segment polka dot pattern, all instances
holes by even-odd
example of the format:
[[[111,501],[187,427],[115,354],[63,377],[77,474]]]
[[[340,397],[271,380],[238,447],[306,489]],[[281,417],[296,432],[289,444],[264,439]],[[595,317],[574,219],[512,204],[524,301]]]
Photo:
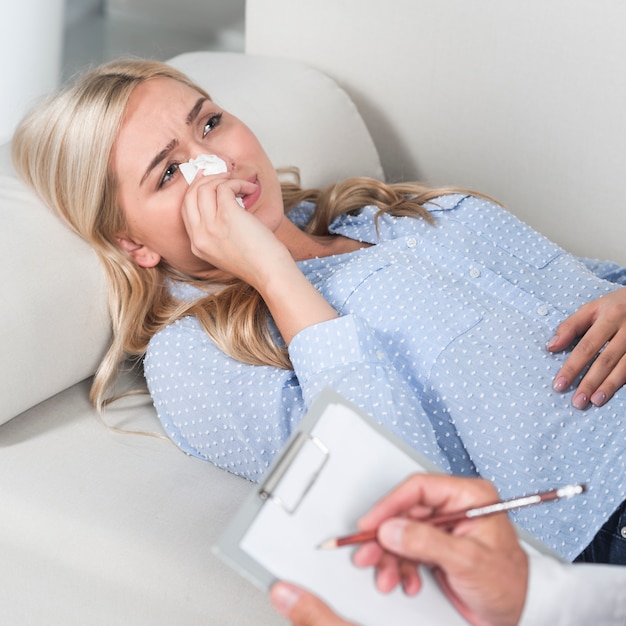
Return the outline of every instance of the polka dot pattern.
[[[577,482],[587,482],[590,491],[585,496],[522,510],[513,515],[516,522],[566,558],[577,556],[626,495],[626,390],[622,390],[604,407],[578,411],[571,407],[571,392],[559,394],[551,390],[551,382],[567,354],[553,355],[544,350],[558,323],[584,303],[617,288],[599,275],[622,281],[625,273],[613,265],[577,260],[493,203],[472,196],[452,195],[439,198],[429,207],[436,219],[434,227],[413,218],[382,217],[376,232],[373,206],[335,220],[333,232],[377,245],[352,253],[298,263],[306,276],[338,311],[340,318],[305,329],[294,338],[289,348],[295,371],[241,364],[218,351],[193,318],[182,319],[159,333],[151,341],[145,361],[146,377],[155,405],[168,434],[183,450],[251,480],[258,480],[317,394],[329,385],[447,471],[465,475],[482,475],[495,483],[504,498]],[[306,223],[313,207],[305,203],[289,214],[296,223]],[[177,297],[197,297],[192,287],[175,285]]]

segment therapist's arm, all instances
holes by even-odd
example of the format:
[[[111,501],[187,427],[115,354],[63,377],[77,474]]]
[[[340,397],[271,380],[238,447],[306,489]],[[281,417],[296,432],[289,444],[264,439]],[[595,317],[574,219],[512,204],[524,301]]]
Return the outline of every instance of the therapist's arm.
[[[564,564],[543,555],[533,555],[530,559],[530,571],[527,598],[519,626],[624,626],[626,619],[626,567],[610,565],[580,564]],[[273,586],[270,597],[276,609],[296,626],[354,626],[336,615],[317,597],[291,584],[280,582]],[[419,625],[419,615],[414,622]]]
[[[532,555],[530,559],[530,569],[527,599],[519,626],[624,626],[626,622],[626,567],[614,565],[584,564],[566,564],[541,555]]]

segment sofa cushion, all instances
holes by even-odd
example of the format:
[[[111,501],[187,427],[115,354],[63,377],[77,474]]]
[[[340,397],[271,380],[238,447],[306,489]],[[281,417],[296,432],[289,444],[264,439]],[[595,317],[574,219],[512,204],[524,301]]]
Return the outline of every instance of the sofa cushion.
[[[85,378],[94,372],[104,353],[110,335],[104,279],[95,252],[49,211],[18,178],[11,164],[9,144],[4,144],[0,149],[0,251],[5,269],[3,279],[0,334],[3,355],[0,361],[0,425],[28,408]]]

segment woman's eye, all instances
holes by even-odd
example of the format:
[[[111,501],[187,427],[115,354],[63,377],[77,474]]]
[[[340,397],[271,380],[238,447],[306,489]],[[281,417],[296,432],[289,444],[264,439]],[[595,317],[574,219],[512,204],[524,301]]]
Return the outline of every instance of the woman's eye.
[[[218,113],[210,116],[203,128],[202,136],[204,137],[212,131],[216,127],[220,124],[222,118],[222,114]]]
[[[178,164],[173,163],[168,166],[163,175],[161,179],[159,184],[159,188],[163,187],[166,184],[171,180],[178,170]]]

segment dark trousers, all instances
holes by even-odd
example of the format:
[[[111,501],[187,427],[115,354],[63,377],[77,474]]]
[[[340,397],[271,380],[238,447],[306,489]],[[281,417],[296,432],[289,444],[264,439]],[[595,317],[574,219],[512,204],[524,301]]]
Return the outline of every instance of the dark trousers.
[[[626,499],[598,532],[590,544],[576,557],[575,562],[586,562],[605,563],[621,565],[626,565]]]

